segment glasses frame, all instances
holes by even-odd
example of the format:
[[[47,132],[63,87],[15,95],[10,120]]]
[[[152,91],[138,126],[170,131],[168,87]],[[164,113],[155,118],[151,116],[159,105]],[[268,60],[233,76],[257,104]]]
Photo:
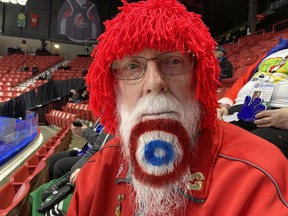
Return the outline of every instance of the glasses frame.
[[[164,52],[166,53],[162,53],[157,56],[153,58],[147,58],[140,56],[134,56],[135,58],[144,59],[145,61],[143,70],[140,76],[136,78],[131,79],[127,78],[119,78],[116,71],[120,69],[118,68],[113,67],[113,65],[114,61],[110,66],[110,67],[115,77],[119,80],[138,80],[142,78],[145,74],[147,69],[147,63],[150,61],[155,61],[157,62],[160,68],[162,73],[168,76],[170,76],[182,74],[187,72],[193,69],[194,68],[195,60],[195,54],[193,53],[187,53],[185,54],[191,55],[192,61],[191,66],[182,72],[173,74],[169,74],[165,73],[161,66],[162,65],[159,65],[158,58],[162,56],[162,55],[166,55],[170,53],[172,54],[174,53],[178,53],[179,55],[179,52]]]

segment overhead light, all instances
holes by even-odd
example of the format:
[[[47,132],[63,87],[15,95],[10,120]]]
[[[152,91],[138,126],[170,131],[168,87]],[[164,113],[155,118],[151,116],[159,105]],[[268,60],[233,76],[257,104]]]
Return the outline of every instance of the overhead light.
[[[59,49],[60,47],[60,45],[58,44],[54,44],[55,49]]]
[[[22,5],[22,6],[26,5],[28,0],[0,0],[0,2],[5,3],[9,3]]]

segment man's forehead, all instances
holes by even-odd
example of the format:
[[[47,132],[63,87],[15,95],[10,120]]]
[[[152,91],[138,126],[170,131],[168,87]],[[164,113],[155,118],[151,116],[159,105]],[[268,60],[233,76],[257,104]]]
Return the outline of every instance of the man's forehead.
[[[138,56],[145,57],[149,56],[150,57],[156,57],[164,53],[172,52],[179,53],[177,52],[182,53],[178,50],[159,50],[147,48],[146,49],[142,49],[144,50],[131,54],[128,54],[124,56],[124,58],[129,57]]]
[[[168,51],[162,51],[154,49],[149,49],[148,48],[141,50],[141,51],[134,53],[130,55],[126,55],[125,57],[138,56],[142,56],[153,55],[157,56],[162,53],[166,53]]]
[[[146,49],[142,50],[139,54],[140,55],[145,55],[149,54],[152,55],[150,54],[157,55],[158,55],[162,53],[166,52],[168,51],[161,51],[154,49]]]

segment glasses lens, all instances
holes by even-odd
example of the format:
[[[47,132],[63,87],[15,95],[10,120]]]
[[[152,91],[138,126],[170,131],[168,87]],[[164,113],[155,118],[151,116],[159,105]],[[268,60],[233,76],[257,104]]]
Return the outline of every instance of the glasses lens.
[[[164,74],[171,75],[179,74],[187,72],[193,68],[194,62],[194,58],[192,54],[184,54],[176,52],[173,52],[169,53],[165,53],[158,56],[158,62]]]
[[[114,73],[117,79],[126,80],[134,80],[139,79],[143,76],[145,72],[146,62],[153,61],[157,60],[158,64],[161,68],[162,72],[167,75],[174,75],[188,72],[193,69],[194,63],[194,55],[190,53],[188,54],[182,54],[178,52],[171,52],[169,53],[165,53],[161,54],[155,58],[147,59],[143,57],[139,56],[129,57],[114,61],[111,66]]]
[[[127,58],[124,58],[120,60],[117,60],[112,63],[112,69],[117,79],[130,80],[138,79],[142,77],[144,73],[145,65],[145,58],[141,57],[131,57]]]

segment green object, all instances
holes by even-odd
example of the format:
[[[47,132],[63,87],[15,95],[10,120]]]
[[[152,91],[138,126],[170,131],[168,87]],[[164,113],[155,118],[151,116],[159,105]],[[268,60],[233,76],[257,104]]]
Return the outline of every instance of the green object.
[[[40,207],[43,202],[41,199],[42,192],[49,187],[54,184],[57,180],[56,178],[55,180],[51,180],[51,181],[41,186],[32,192],[31,192],[29,197],[31,208],[31,215],[34,216],[43,216],[45,215],[38,212],[38,208]],[[70,203],[73,193],[72,193],[69,195],[63,200],[59,203],[59,208],[58,206],[59,211],[60,211],[65,214],[67,213]]]
[[[26,18],[26,14],[22,13],[19,13],[17,16],[17,26],[21,28],[26,28],[27,19]]]

